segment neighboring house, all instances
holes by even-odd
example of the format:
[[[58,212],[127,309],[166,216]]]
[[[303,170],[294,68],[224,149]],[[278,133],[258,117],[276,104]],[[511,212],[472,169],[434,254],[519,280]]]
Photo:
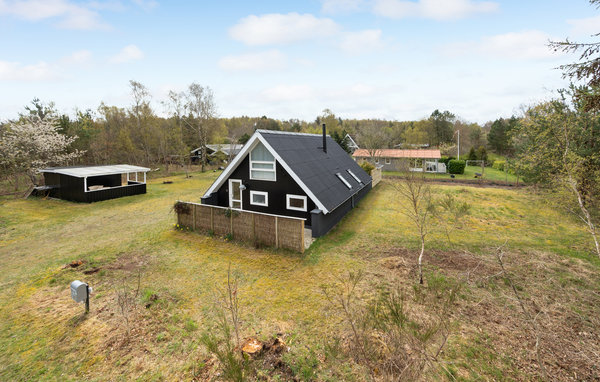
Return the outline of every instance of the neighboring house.
[[[44,186],[35,188],[37,192],[61,199],[80,202],[93,202],[121,197],[146,193],[146,173],[151,169],[143,167],[128,165],[109,165],[103,166],[56,167],[39,170],[44,176]]]
[[[241,151],[212,185],[202,198],[202,204],[221,206],[276,215],[297,217],[305,219],[305,226],[312,229],[312,237],[319,237],[328,232],[371,189],[372,179],[329,135],[293,133],[268,130],[256,130]]]
[[[344,138],[346,145],[350,150],[352,153],[356,150],[360,148],[359,147],[352,137],[348,134],[346,134],[346,136]]]
[[[407,167],[412,171],[421,172],[446,173],[446,167],[444,163],[440,163],[441,154],[439,149],[425,149],[413,150],[391,149],[379,149],[374,151],[363,149],[358,149],[353,154],[354,160],[359,161],[365,160],[377,165],[382,166],[383,171],[402,171]]]
[[[212,157],[216,156],[216,153],[221,152],[228,158],[233,157],[238,154],[241,150],[243,146],[242,144],[207,144],[206,147],[207,148],[208,160],[210,162]],[[202,157],[201,148],[197,148],[191,151],[191,159],[193,163],[200,162]]]

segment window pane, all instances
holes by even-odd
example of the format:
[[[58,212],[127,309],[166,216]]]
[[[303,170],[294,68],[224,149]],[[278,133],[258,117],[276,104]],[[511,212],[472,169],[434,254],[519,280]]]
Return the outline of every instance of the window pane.
[[[260,204],[266,204],[266,196],[263,194],[253,194],[253,203]]]
[[[292,198],[291,197],[289,201],[290,207],[305,209],[304,200],[302,199]]]
[[[251,155],[251,160],[254,161],[274,161],[274,157],[271,154],[262,143],[258,143],[258,145],[252,150]]]
[[[241,199],[240,194],[239,183],[237,182],[232,182],[233,193],[232,194],[232,199],[238,200]]]
[[[252,168],[255,169],[266,169],[273,170],[274,166],[274,164],[268,164],[256,163],[252,163]]]
[[[252,179],[265,180],[275,180],[275,172],[273,171],[256,170],[252,170],[251,173],[251,177]]]
[[[232,201],[232,208],[241,208],[241,202],[239,201]]]

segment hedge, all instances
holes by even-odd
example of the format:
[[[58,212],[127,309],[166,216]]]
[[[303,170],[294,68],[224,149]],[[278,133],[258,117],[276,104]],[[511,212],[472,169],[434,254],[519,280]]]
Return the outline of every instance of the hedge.
[[[466,166],[466,162],[462,160],[449,160],[447,168],[449,173],[452,174],[464,174],[464,171]]]
[[[496,160],[495,162],[494,160],[492,167],[497,170],[502,171],[506,170],[505,169],[505,167],[506,161],[500,160]]]
[[[447,167],[448,166],[448,162],[453,159],[455,159],[455,157],[451,156],[442,156],[440,160],[439,161],[440,163],[444,163]]]

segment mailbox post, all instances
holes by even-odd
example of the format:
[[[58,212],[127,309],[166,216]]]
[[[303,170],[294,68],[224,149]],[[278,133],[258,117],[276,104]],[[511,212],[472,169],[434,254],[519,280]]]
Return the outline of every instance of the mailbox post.
[[[74,280],[70,285],[71,289],[71,295],[74,301],[78,303],[85,302],[85,312],[89,314],[89,297],[92,291],[92,289],[89,285],[78,280]]]

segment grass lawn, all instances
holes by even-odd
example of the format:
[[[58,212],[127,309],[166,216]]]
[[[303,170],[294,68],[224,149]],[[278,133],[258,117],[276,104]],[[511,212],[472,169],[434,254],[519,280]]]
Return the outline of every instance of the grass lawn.
[[[481,178],[480,179],[513,183],[517,182],[517,177],[512,174],[497,170],[491,167],[486,167]],[[463,179],[476,180],[475,176],[476,172],[482,174],[481,167],[477,166],[466,166],[464,174],[456,174],[454,179]],[[450,174],[443,174],[425,173],[426,178],[439,179],[450,179]],[[403,172],[387,171],[383,171],[383,176],[402,176]]]
[[[397,285],[410,296],[417,292],[415,266],[418,243],[416,232],[398,208],[398,197],[389,181],[383,181],[328,235],[317,240],[304,255],[251,246],[175,229],[172,208],[175,200],[197,201],[219,173],[181,175],[151,180],[146,194],[89,204],[37,199],[0,201],[0,380],[199,380],[215,377],[217,367],[199,340],[202,334],[215,329],[215,289],[224,287],[229,266],[239,280],[243,337],[255,336],[263,340],[282,335],[290,349],[282,359],[288,374],[266,369],[256,372],[267,380],[366,380],[368,371],[348,357],[331,357],[331,340],[348,334],[348,325],[322,293],[322,285],[334,283],[349,271],[363,271],[367,277],[359,289],[366,299],[381,282]],[[600,277],[600,262],[592,253],[591,240],[581,226],[526,189],[512,190],[435,185],[435,195],[450,194],[471,204],[471,214],[449,239],[437,223],[428,240],[425,259],[426,289],[443,280],[456,280],[464,285],[452,311],[452,332],[436,366],[427,368],[425,380],[529,380],[541,377],[535,359],[533,333],[505,277],[500,275],[492,254],[495,247],[506,245],[504,262],[526,305],[534,314],[541,333],[540,351],[549,373],[558,379],[592,379],[600,374]],[[69,283],[76,279],[90,283],[94,290],[89,316],[70,298]],[[117,297],[137,289],[138,275],[140,286],[133,308],[123,314]],[[435,315],[428,305],[415,302],[413,307],[424,315]],[[77,259],[85,263],[75,269],[65,265]]]

